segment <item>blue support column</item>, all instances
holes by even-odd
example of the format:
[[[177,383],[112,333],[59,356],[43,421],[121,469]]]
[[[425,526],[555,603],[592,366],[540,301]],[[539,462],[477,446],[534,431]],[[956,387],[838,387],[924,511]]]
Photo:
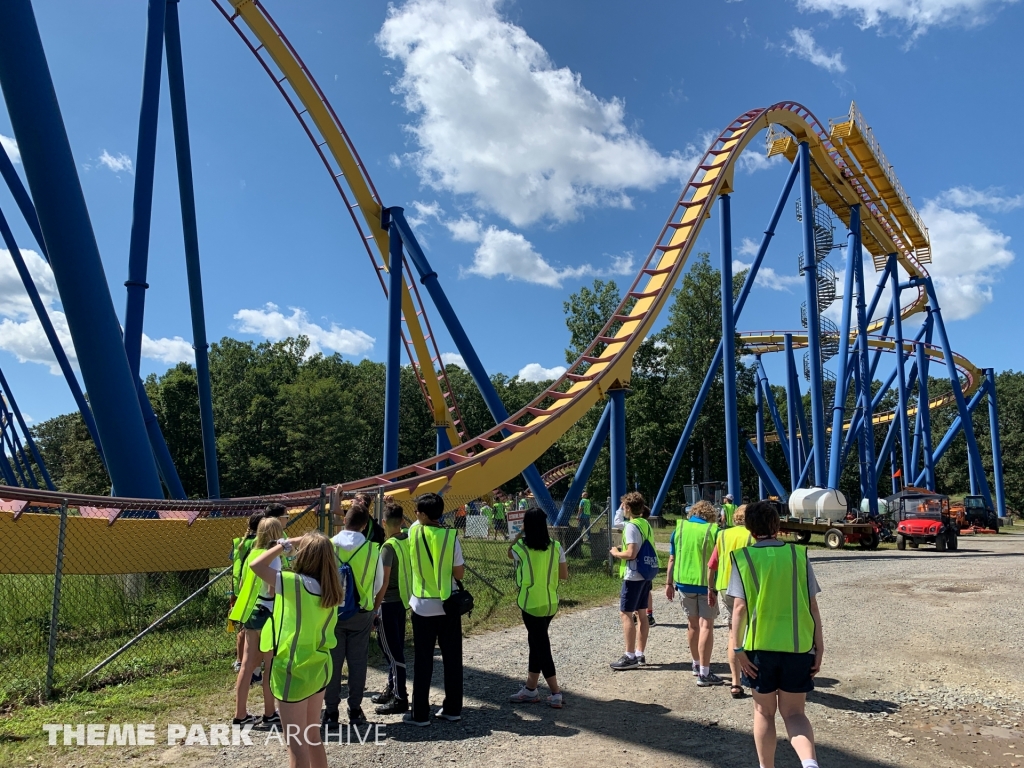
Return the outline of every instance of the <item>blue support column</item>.
[[[910,458],[911,446],[911,439],[908,416],[909,401],[907,384],[904,366],[904,352],[902,326],[902,320],[900,314],[900,292],[898,272],[895,254],[889,254],[889,261],[891,266],[890,277],[894,337],[896,346],[898,402],[896,413],[899,425],[901,470],[904,476],[912,473]]]
[[[754,393],[755,397],[755,413],[756,451],[763,461],[765,450],[764,406],[762,390],[759,377]],[[763,500],[766,496],[765,491],[766,487],[763,477],[759,476],[758,498]],[[761,365],[760,355],[756,355],[756,370],[759,376]]]
[[[811,173],[809,147],[806,142],[800,142],[799,149],[801,172],[802,224],[803,232],[805,285],[809,364],[810,370],[811,432],[815,486],[823,486],[827,481],[826,458],[826,434],[824,424],[822,367],[820,343],[820,322],[817,295],[817,270],[814,234],[814,207],[811,183]]]
[[[25,438],[36,464],[39,468],[44,481],[49,490],[56,490],[42,457],[18,406],[4,374],[0,369],[0,384],[16,420]]]
[[[1006,514],[1001,447],[999,432],[998,410],[996,392],[996,383],[994,369],[988,367],[985,371],[988,393],[988,397],[994,481],[995,486],[997,514],[1000,518],[1004,518]]]
[[[889,451],[891,481],[893,494],[899,492],[900,488],[895,475],[897,461],[895,447]]]
[[[774,473],[764,458],[754,447],[745,436],[742,440],[744,449],[759,478],[762,485],[767,484],[772,494],[777,495],[782,502],[788,501],[788,495],[783,484]],[[761,490],[761,498],[766,498],[766,494]]]
[[[850,209],[850,232],[848,236],[845,282],[840,330],[840,349],[837,357],[838,361],[837,382],[832,409],[832,427],[830,437],[829,472],[828,487],[838,488],[843,465],[843,428],[849,384],[848,367],[848,355],[853,297],[855,281],[855,272],[853,260],[862,256],[857,246],[860,227],[860,205],[852,205]]]
[[[0,402],[0,432],[10,454],[10,462],[17,480],[11,485],[20,485],[26,488],[30,485],[20,462],[18,452],[13,440],[13,427],[4,404]]]
[[[787,400],[788,438],[790,461],[790,489],[792,493],[800,486],[800,470],[801,464],[798,440],[799,421],[798,416],[799,401],[798,395],[798,387],[795,377],[795,368],[792,335],[787,333],[784,337],[784,352],[786,360],[787,380],[786,388]]]
[[[626,469],[626,432],[625,389],[617,388],[608,391],[610,410],[610,430],[611,510],[616,509],[622,496],[627,492]]]
[[[388,209],[387,223],[389,231],[389,256],[387,344],[385,392],[383,473],[389,472],[398,468],[398,454],[400,403],[400,389],[403,276],[402,272],[403,256],[402,239],[397,227],[390,220],[390,212],[404,210],[400,208]]]
[[[856,359],[852,366],[854,377],[856,412],[851,424],[848,436],[856,440],[858,455],[858,476],[861,496],[862,500],[868,498],[868,489],[866,475],[864,444],[864,431],[855,425],[860,415],[861,401],[861,388],[860,367]],[[848,454],[844,445],[843,463],[845,463]]]
[[[124,344],[130,368],[135,379],[139,376],[144,319],[145,293],[148,288],[147,277],[157,133],[163,53],[163,43],[166,0],[149,0],[142,92],[135,162],[133,216],[130,238],[126,304],[124,326]]]
[[[947,450],[958,435],[962,427],[962,418],[958,415],[951,423],[946,433],[933,450],[933,466],[941,460]],[[987,394],[987,387],[982,387],[976,392],[967,406],[968,413],[973,414]],[[915,485],[920,485],[926,480],[926,473],[923,469],[915,479]]]
[[[855,255],[853,267],[856,271],[857,299],[856,304],[859,354],[857,362],[861,384],[860,405],[861,432],[863,439],[861,450],[863,454],[863,465],[866,475],[864,479],[868,489],[869,515],[873,517],[878,514],[877,476],[875,472],[872,390],[873,373],[869,361],[868,328],[870,319],[866,311],[865,300],[866,285],[864,277],[862,252],[861,233],[857,230],[855,240]],[[881,295],[881,280],[876,295]]]
[[[988,485],[981,462],[971,417],[960,386],[959,377],[937,299],[933,283],[930,277],[925,279],[925,286],[932,309],[932,317],[940,346],[943,352],[948,374],[967,443],[969,467],[981,489],[981,494],[985,499],[986,503],[992,506]]]
[[[392,209],[392,220],[398,228],[407,253],[419,273],[421,282],[427,290],[441,318],[449,332],[496,424],[500,424],[507,420],[508,413],[486,372],[460,321],[438,281],[436,273],[432,269],[400,209]],[[536,466],[532,464],[522,472],[539,508],[545,510],[550,520],[554,520],[557,510]]]
[[[668,468],[651,509],[652,517],[660,514],[685,451],[686,447],[722,361],[723,345],[720,341],[696,399],[692,406],[684,429],[675,449]],[[733,321],[738,320],[754,282],[761,263],[774,236],[776,227],[790,195],[799,171],[799,164],[794,164],[791,169],[764,234],[761,243],[746,277],[733,311]]]
[[[921,441],[926,478],[925,487],[934,492],[936,488],[932,455],[930,412],[928,385],[928,357],[924,343],[919,342],[916,349],[918,373],[918,400],[919,418],[921,426]],[[917,474],[916,461],[913,475]],[[930,315],[926,322],[931,322]]]
[[[742,499],[742,489],[740,477],[740,455],[736,384],[735,327],[733,300],[731,221],[731,203],[729,194],[724,194],[719,197],[721,227],[721,298],[724,406],[727,477],[728,492],[737,500]]]
[[[780,413],[763,364],[758,360],[757,371],[758,385],[762,390],[762,401],[767,403],[769,411],[779,439],[779,443],[788,467],[791,461],[787,428],[783,424]]]
[[[435,425],[436,437],[436,448],[435,455],[439,456],[448,451],[452,448],[450,441],[447,434],[447,425]],[[449,463],[446,460],[435,463],[435,470],[441,470]]]
[[[167,0],[165,29],[164,33],[167,55],[168,84],[170,97],[175,146],[180,205],[182,217],[185,260],[189,292],[191,321],[196,362],[197,381],[207,492],[209,498],[220,498],[219,475],[208,354],[209,343],[207,339],[195,201],[178,14],[178,0]]]
[[[83,393],[73,369],[40,296],[6,219],[0,210],[0,234],[11,256],[33,308],[71,392],[99,454],[101,462],[105,462],[92,411]],[[32,220],[38,225],[34,207],[30,209]]]
[[[5,484],[13,487],[18,485],[18,481],[13,469],[3,448],[3,439],[0,437],[0,474],[2,474]]]
[[[586,450],[579,464],[556,521],[555,525],[567,525],[571,514],[575,510],[589,479],[601,450],[609,435],[612,405],[610,401],[605,407]],[[656,515],[652,508],[652,516]]]
[[[129,367],[118,322],[43,49],[30,0],[9,0],[4,7],[4,23],[0,25],[0,79],[10,120],[15,133],[53,271],[92,406],[111,479],[120,495],[158,499],[163,493],[139,404],[137,386]]]
[[[34,206],[5,149],[0,145],[0,175],[4,179],[30,230],[40,249],[40,253],[45,261],[49,262],[43,238],[39,226]]]

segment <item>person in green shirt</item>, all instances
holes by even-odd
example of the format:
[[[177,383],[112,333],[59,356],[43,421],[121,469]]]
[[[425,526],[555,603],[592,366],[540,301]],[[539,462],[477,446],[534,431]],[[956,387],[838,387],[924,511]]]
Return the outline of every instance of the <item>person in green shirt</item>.
[[[590,525],[592,503],[589,498],[587,490],[583,490],[578,507],[577,520],[580,529],[583,533],[584,541],[589,542],[590,536],[588,529]]]
[[[734,498],[732,494],[726,494],[723,499],[723,502],[721,506],[720,525],[723,528],[733,527],[734,523],[733,517],[738,505],[734,502]]]
[[[494,524],[495,532],[498,537],[506,537],[508,532],[506,514],[511,502],[496,501],[494,505]]]

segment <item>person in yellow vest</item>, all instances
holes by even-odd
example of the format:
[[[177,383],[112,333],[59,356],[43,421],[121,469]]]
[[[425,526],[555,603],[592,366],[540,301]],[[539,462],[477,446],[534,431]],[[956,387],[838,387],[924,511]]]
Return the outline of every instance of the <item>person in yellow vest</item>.
[[[248,558],[241,569],[239,590],[228,619],[244,627],[245,643],[241,668],[236,679],[235,692],[236,707],[233,725],[256,724],[256,718],[247,712],[247,699],[254,673],[261,663],[266,667],[262,679],[264,699],[264,715],[260,723],[269,726],[280,722],[275,708],[275,704],[269,681],[273,656],[260,650],[260,635],[264,626],[271,617],[274,600],[273,585],[260,579],[252,567],[253,561],[273,546],[274,542],[284,536],[284,529],[279,519],[265,516],[258,524],[256,537]],[[274,569],[281,571],[280,558],[270,560]]]
[[[716,541],[718,526],[713,522],[718,515],[711,503],[701,500],[691,507],[688,520],[679,519],[670,541],[670,552],[666,590],[667,599],[672,601],[676,592],[680,592],[682,605],[688,624],[687,634],[692,660],[692,671],[700,687],[723,685],[724,681],[710,670],[714,636],[714,621],[719,612],[716,602],[708,589],[708,562]]]
[[[732,494],[725,494],[721,508],[721,513],[719,521],[721,527],[726,528],[732,527],[739,524],[734,520],[734,514],[738,507],[735,502]]]
[[[508,555],[515,563],[515,576],[519,591],[517,600],[527,632],[529,655],[527,680],[519,691],[509,698],[514,703],[533,703],[541,700],[537,685],[542,673],[550,691],[547,701],[552,708],[560,709],[563,705],[562,694],[557,679],[548,632],[550,623],[558,608],[558,581],[568,579],[568,569],[564,552],[559,542],[550,539],[546,513],[538,508],[530,508],[525,512],[522,531],[508,550]]]
[[[408,711],[407,676],[405,653],[406,617],[412,590],[411,557],[408,538],[408,531],[404,529],[404,512],[401,506],[386,500],[385,505],[384,532],[388,535],[381,551],[384,584],[377,624],[378,642],[388,664],[388,677],[385,690],[370,698],[377,705],[376,714],[403,714]]]
[[[445,696],[442,707],[434,713],[434,717],[448,721],[462,720],[463,692],[462,627],[461,614],[446,614],[444,603],[451,595],[456,581],[463,579],[465,568],[461,547],[456,530],[440,526],[445,506],[443,498],[436,493],[426,493],[416,499],[416,522],[408,529],[413,579],[410,601],[414,648],[413,710],[403,715],[403,722],[420,727],[431,725],[429,696],[433,670],[435,645],[440,647],[444,671],[444,686]]]
[[[726,593],[732,572],[731,555],[736,550],[754,543],[753,538],[744,526],[746,505],[740,505],[733,514],[734,527],[719,531],[714,549],[708,563],[710,595],[711,599],[720,600],[726,612],[727,626],[731,631],[734,598]],[[741,698],[745,696],[740,677],[740,669],[731,645],[727,654],[731,673],[731,683],[730,692],[733,698]]]
[[[742,683],[752,689],[754,700],[754,739],[761,767],[774,768],[777,737],[775,725],[776,711],[783,717],[791,745],[805,768],[818,768],[812,726],[805,714],[806,694],[814,688],[813,678],[820,670],[824,649],[822,625],[816,597],[820,590],[804,547],[778,541],[779,515],[772,503],[762,501],[748,505],[745,511],[745,527],[755,540],[755,544],[731,552],[732,569],[727,594],[734,598],[731,643],[742,673]]]
[[[337,620],[337,608],[342,598],[333,545],[321,532],[313,530],[297,540],[281,539],[253,560],[251,567],[254,573],[275,591],[273,615],[261,634],[260,647],[274,658],[269,676],[271,688],[279,703],[281,723],[289,755],[290,768],[327,768],[327,758],[320,734],[319,721],[325,688],[332,674],[331,649],[335,642],[334,624]],[[292,554],[292,571],[278,571],[272,563],[286,553]]]
[[[653,530],[643,515],[645,504],[643,497],[639,492],[634,491],[624,495],[621,500],[625,520],[622,530],[622,546],[609,549],[612,557],[620,560],[620,576],[624,579],[620,598],[620,617],[623,629],[625,650],[623,655],[610,665],[613,670],[620,671],[634,669],[646,663],[645,651],[650,627],[647,613],[648,599],[653,581],[644,577],[636,567],[636,561],[641,547],[645,541],[653,544]],[[637,616],[637,624],[632,620],[635,612]]]
[[[384,584],[379,545],[365,537],[364,532],[368,523],[368,510],[361,504],[353,502],[345,516],[345,528],[332,539],[339,564],[348,564],[354,581],[356,606],[351,616],[338,618],[335,628],[337,643],[332,649],[333,673],[326,689],[322,722],[328,732],[338,728],[341,697],[341,674],[343,663],[348,662],[348,683],[347,712],[349,724],[361,725],[367,722],[361,706],[365,689],[370,635],[376,610],[379,605],[377,598]]]
[[[247,531],[245,537],[233,538],[231,552],[232,574],[232,586],[229,598],[229,612],[234,607],[241,585],[241,579],[243,567],[254,545],[259,522],[263,519],[263,513],[253,513],[248,519]],[[237,629],[236,644],[236,659],[233,665],[233,670],[237,673],[241,668],[244,650],[245,640],[244,628],[229,620],[232,629]]]

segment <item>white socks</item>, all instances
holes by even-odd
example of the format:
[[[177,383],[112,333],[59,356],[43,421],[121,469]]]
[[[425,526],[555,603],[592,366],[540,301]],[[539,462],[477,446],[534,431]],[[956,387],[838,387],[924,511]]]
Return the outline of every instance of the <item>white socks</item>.
[[[802,768],[819,768],[819,765],[816,759],[807,759],[801,761]]]
[[[702,665],[699,667],[700,675],[704,677],[708,676],[710,673],[710,666],[704,666]]]
[[[626,657],[631,660],[635,659],[636,655],[635,653],[629,652],[628,651],[624,653]]]

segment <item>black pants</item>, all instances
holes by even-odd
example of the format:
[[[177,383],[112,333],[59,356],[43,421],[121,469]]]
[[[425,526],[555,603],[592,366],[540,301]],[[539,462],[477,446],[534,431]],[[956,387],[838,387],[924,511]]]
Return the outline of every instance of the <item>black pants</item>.
[[[531,615],[522,611],[523,621],[528,633],[529,656],[528,673],[540,673],[546,679],[554,677],[556,672],[551,650],[548,632],[549,626],[553,617],[540,617]]]
[[[460,715],[463,703],[463,670],[461,616],[422,616],[412,611],[412,622],[414,647],[413,719],[421,722],[430,720],[430,708],[429,699],[433,668],[435,644],[440,647],[443,665],[445,697],[442,708],[446,714]]]
[[[387,685],[397,698],[408,701],[407,684],[406,679],[407,675],[405,654],[406,610],[402,602],[382,603],[377,635],[380,647],[389,664],[388,681]]]
[[[325,690],[325,710],[329,716],[338,716],[341,699],[341,686],[342,666],[347,660],[348,668],[348,707],[350,711],[360,708],[365,689],[370,634],[373,624],[373,611],[362,611],[345,620],[337,622],[335,632],[337,644],[331,651],[333,669],[331,678]]]

